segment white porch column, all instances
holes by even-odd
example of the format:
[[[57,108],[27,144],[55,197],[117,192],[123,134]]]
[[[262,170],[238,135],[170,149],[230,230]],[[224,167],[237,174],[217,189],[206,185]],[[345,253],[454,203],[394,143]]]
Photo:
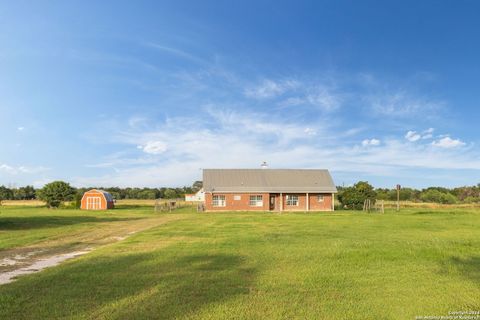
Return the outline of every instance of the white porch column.
[[[283,195],[284,194],[280,193],[280,211],[283,211]]]
[[[306,193],[306,211],[309,211],[309,206],[310,208],[309,203],[309,193]]]
[[[334,211],[334,204],[335,200],[334,197],[334,193],[332,193],[332,211]]]

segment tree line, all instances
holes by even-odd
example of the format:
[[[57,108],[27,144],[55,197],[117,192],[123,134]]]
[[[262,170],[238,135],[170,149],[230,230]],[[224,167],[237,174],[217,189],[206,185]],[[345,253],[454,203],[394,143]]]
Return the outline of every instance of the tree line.
[[[124,188],[114,187],[106,188],[100,187],[78,188],[73,188],[74,192],[83,194],[86,191],[93,189],[99,189],[104,190],[112,194],[115,199],[154,199],[163,198],[167,199],[182,198],[187,194],[192,194],[197,192],[202,187],[197,180],[192,186],[188,186],[173,188],[168,187],[152,188]],[[42,189],[37,189],[32,186],[28,186],[16,188],[9,188],[5,186],[0,186],[0,199],[5,200],[32,200],[37,199],[38,191]]]
[[[400,201],[420,202],[446,204],[467,203],[480,203],[480,184],[473,186],[468,186],[453,188],[435,187],[431,187],[423,189],[405,188],[401,188],[399,192],[399,197]],[[362,209],[364,201],[368,199],[373,201],[380,200],[384,200],[397,201],[397,189],[379,188],[376,189],[366,181],[361,181],[350,187],[337,187],[338,191],[338,199],[344,208],[357,209]]]
[[[121,188],[117,187],[103,188],[73,188],[68,183],[61,181],[56,181],[45,185],[42,189],[37,189],[32,186],[28,186],[17,188],[9,188],[4,186],[0,186],[0,205],[2,200],[31,200],[36,199],[46,201],[49,206],[57,206],[64,201],[78,201],[85,191],[92,189],[101,189],[111,193],[115,199],[156,199],[161,198],[166,199],[183,198],[186,194],[195,193],[202,188],[202,181],[196,181],[190,186],[186,186],[179,188],[159,187],[161,188]],[[446,204],[465,203],[480,203],[480,184],[473,186],[467,186],[454,188],[432,187],[423,189],[405,188],[400,188],[400,201],[422,202]],[[350,187],[338,187],[338,198],[343,208],[361,209],[365,200],[369,199],[373,201],[380,200],[388,200],[395,201],[397,198],[397,189],[375,188],[367,182],[361,181]]]
[[[32,186],[28,186],[16,188],[9,188],[5,186],[0,186],[0,205],[2,200],[39,200],[46,201],[48,205],[54,207],[59,206],[62,201],[78,201],[85,192],[92,189],[99,189],[107,191],[116,199],[173,199],[184,198],[185,194],[190,194],[195,193],[202,188],[202,181],[195,181],[192,186],[188,186],[173,188],[166,187],[154,188],[123,188],[115,187],[105,188],[101,187],[79,188],[74,188],[67,183],[62,181],[55,181],[45,185],[43,188],[37,189]]]

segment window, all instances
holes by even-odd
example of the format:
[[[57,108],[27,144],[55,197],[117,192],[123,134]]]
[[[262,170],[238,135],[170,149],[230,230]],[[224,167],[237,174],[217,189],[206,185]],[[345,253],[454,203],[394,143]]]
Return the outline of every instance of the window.
[[[318,195],[317,197],[317,201],[320,202],[324,202],[324,196],[322,195]]]
[[[241,200],[241,195],[234,195],[234,200],[238,201]]]
[[[286,195],[286,205],[289,206],[298,206],[299,204],[299,202],[298,195]]]
[[[262,207],[263,205],[263,196],[261,195],[251,195],[250,198],[249,205],[251,206]]]
[[[226,205],[225,195],[214,195],[212,200],[212,205],[215,207],[225,207]]]

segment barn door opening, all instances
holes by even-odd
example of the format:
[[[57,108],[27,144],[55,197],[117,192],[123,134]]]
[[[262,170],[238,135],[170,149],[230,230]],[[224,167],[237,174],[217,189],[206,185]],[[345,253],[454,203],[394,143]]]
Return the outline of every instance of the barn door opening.
[[[90,210],[100,210],[101,208],[101,198],[99,197],[88,197],[87,200],[87,209]]]

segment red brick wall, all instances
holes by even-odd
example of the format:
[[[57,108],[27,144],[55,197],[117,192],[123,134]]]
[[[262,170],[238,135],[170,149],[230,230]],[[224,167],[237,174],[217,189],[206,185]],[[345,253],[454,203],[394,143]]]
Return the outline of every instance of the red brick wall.
[[[269,193],[247,193],[249,194],[241,193],[215,193],[215,195],[225,195],[226,205],[225,207],[215,207],[212,205],[213,195],[210,193],[205,193],[205,206],[206,210],[213,211],[269,211]],[[249,203],[250,199],[250,195],[263,195],[263,207],[250,206]],[[240,200],[234,200],[234,196],[240,196]]]
[[[322,194],[323,196],[323,202],[319,202],[318,199],[318,195],[321,195],[319,194],[309,194],[309,201],[310,211],[328,211],[332,210],[332,194]]]
[[[306,211],[306,194],[294,193],[288,193],[282,195],[283,201],[283,211]],[[298,197],[298,206],[291,205],[287,205],[287,195],[297,195]]]
[[[309,198],[309,211],[332,211],[332,194],[322,194],[324,197],[323,202],[319,202],[317,196],[320,194],[314,193],[309,193],[308,200]],[[306,211],[306,198],[307,198],[305,193],[301,194],[297,193],[291,195],[298,195],[299,202],[297,206],[287,205],[286,199],[287,194],[289,195],[291,194],[289,193],[283,195],[283,211]]]
[[[212,200],[213,195],[209,193],[205,193],[205,208],[209,211],[269,211],[270,194],[266,193],[218,193],[218,195],[224,195],[226,200],[226,207],[213,207]],[[324,198],[323,202],[319,202],[317,198],[318,194],[309,194],[309,207],[310,211],[332,211],[332,194],[323,194]],[[299,201],[298,206],[288,206],[286,200],[286,194],[282,194],[283,202],[283,211],[306,211],[306,193],[295,193],[298,197]],[[249,206],[250,195],[263,195],[263,206],[259,207]],[[277,211],[280,211],[280,194],[271,194],[276,196],[275,202]],[[240,200],[234,200],[235,195],[240,196]]]

